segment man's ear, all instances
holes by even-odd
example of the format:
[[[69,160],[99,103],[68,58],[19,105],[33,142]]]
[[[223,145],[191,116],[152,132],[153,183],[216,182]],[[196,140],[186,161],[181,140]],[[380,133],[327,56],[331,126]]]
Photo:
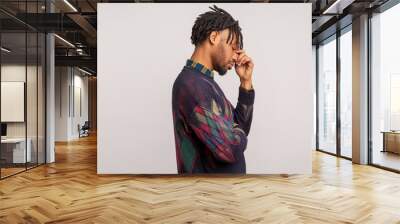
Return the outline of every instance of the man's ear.
[[[217,31],[212,31],[209,36],[209,41],[211,45],[216,45],[218,42],[219,36],[219,32]]]

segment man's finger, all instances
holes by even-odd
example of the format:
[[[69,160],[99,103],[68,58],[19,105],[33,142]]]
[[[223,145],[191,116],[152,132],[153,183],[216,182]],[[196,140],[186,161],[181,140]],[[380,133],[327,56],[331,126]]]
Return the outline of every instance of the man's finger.
[[[251,58],[247,56],[247,58],[246,56],[247,62],[245,63],[252,62],[252,59]]]
[[[252,61],[248,58],[244,58],[241,63],[241,65],[246,65],[250,62]]]
[[[244,57],[245,59],[246,55],[244,54],[242,54],[238,56],[240,57],[237,58],[237,63],[240,64],[241,64],[241,63]]]
[[[246,56],[242,58],[240,64],[248,64],[246,63],[251,62],[251,58],[247,56]]]

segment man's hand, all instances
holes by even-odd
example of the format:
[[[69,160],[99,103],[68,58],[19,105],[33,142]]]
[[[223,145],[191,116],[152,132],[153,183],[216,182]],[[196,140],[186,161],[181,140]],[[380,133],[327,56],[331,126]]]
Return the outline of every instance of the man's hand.
[[[237,52],[239,55],[236,61],[235,62],[235,68],[236,72],[240,79],[241,85],[241,87],[247,90],[251,90],[252,88],[252,74],[254,65],[252,59],[248,56],[246,54],[244,50],[238,50]]]

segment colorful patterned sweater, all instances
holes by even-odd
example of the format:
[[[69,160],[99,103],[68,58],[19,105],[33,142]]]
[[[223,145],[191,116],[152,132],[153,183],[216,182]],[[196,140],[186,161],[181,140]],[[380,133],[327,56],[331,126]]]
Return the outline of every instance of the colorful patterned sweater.
[[[174,128],[177,164],[178,173],[246,173],[246,166],[244,154],[247,144],[247,136],[249,132],[252,120],[254,98],[255,94],[254,90],[246,90],[239,87],[239,94],[237,106],[234,108],[216,82],[214,81],[213,72],[201,64],[188,59],[186,64],[174,82],[172,93],[172,105]]]

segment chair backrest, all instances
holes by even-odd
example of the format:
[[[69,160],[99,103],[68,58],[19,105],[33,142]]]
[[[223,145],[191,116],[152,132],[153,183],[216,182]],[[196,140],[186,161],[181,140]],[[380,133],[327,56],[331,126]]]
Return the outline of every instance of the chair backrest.
[[[81,127],[89,128],[89,121],[85,121],[84,125]]]

